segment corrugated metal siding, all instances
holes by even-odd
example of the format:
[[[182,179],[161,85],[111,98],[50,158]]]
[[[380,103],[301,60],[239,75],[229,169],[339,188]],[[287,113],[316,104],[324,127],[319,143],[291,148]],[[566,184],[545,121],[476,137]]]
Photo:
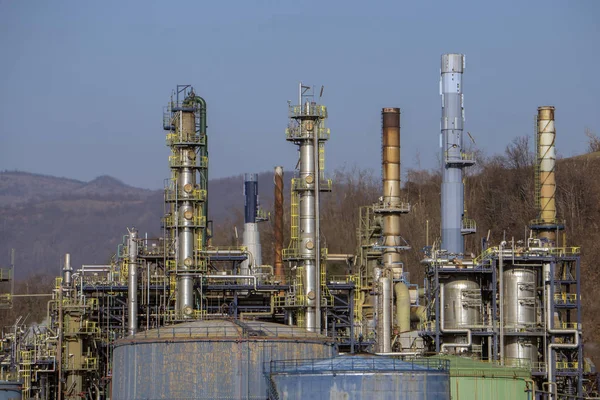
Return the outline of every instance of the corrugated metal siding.
[[[334,356],[334,349],[330,343],[324,341],[282,340],[277,338],[252,340],[240,338],[236,339],[225,339],[170,341],[135,342],[116,345],[113,356],[112,400],[189,399],[265,399],[267,395],[267,381],[264,374],[263,364],[272,360],[293,359],[310,357],[319,358]]]

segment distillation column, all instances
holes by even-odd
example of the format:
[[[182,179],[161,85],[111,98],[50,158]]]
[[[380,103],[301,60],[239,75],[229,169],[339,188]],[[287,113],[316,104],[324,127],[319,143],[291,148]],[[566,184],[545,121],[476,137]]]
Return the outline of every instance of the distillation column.
[[[185,318],[191,317],[194,307],[194,277],[206,272],[206,261],[202,253],[206,246],[207,239],[206,224],[206,198],[208,158],[207,153],[206,126],[206,102],[196,95],[190,85],[177,86],[176,99],[170,102],[164,122],[164,128],[168,130],[167,141],[172,153],[170,157],[171,177],[165,191],[165,200],[169,206],[169,211],[165,219],[166,238],[168,255],[170,259],[169,272],[176,275],[176,310],[179,316]]]
[[[462,235],[468,230],[463,230],[464,198],[463,169],[474,164],[473,158],[463,152],[463,132],[464,116],[462,87],[462,76],[465,63],[463,54],[443,54],[441,61],[441,71],[440,92],[442,99],[441,137],[440,143],[443,169],[442,173],[441,208],[441,224],[442,248],[453,254],[462,254],[464,250],[464,240]]]
[[[267,220],[263,214],[259,212],[258,193],[258,175],[255,173],[246,173],[244,180],[245,212],[245,220],[243,236],[243,244],[251,255],[251,259],[244,260],[241,265],[240,271],[242,275],[250,275],[252,267],[259,267],[262,263],[262,258],[260,236],[258,229],[258,223]],[[256,270],[251,272],[255,274]]]
[[[305,299],[304,324],[308,331],[319,332],[321,327],[320,294],[321,294],[320,279],[321,248],[319,242],[318,222],[319,192],[330,190],[330,182],[323,182],[323,163],[321,159],[323,155],[324,143],[329,138],[329,132],[325,127],[325,120],[327,116],[326,106],[319,105],[314,102],[310,87],[300,85],[299,105],[290,105],[289,114],[290,122],[286,132],[287,140],[297,145],[299,149],[299,159],[297,176],[292,182],[293,198],[297,199],[298,216],[292,215],[292,218],[297,218],[297,223],[292,220],[292,231],[295,224],[298,232],[292,232],[292,240],[287,259],[299,262],[298,268],[302,271],[302,283],[303,291],[302,295]]]
[[[138,286],[137,263],[138,244],[137,239],[138,232],[134,228],[129,233],[127,242],[128,250],[128,327],[129,335],[133,335],[137,332],[138,324],[137,318],[138,306]]]

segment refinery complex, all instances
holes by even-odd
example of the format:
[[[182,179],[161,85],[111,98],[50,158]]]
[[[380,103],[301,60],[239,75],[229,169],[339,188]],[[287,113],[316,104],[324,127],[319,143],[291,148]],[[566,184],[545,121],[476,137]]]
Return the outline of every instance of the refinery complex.
[[[327,110],[312,86],[299,85],[297,103],[289,105],[289,120],[280,137],[299,149],[295,172],[274,168],[274,209],[269,213],[259,207],[257,174],[246,173],[243,245],[226,247],[214,242],[210,215],[208,187],[209,169],[207,103],[191,85],[178,85],[163,114],[170,174],[165,187],[162,236],[152,238],[134,228],[136,221],[124,221],[123,238],[110,265],[72,265],[67,253],[48,304],[45,323],[31,326],[16,322],[2,333],[0,368],[0,399],[76,400],[177,399],[578,399],[595,397],[593,366],[584,359],[582,336],[579,247],[570,244],[555,205],[555,107],[539,106],[536,119],[534,180],[537,215],[533,215],[524,240],[506,238],[498,243],[484,241],[479,255],[465,252],[464,237],[477,232],[477,223],[464,212],[465,170],[475,164],[475,156],[466,150],[464,139],[463,79],[465,56],[445,53],[441,58],[441,231],[432,245],[404,241],[403,215],[412,211],[402,191],[400,159],[400,107],[369,111],[381,114],[382,192],[376,204],[363,204],[358,213],[357,248],[348,248],[344,254],[329,253],[321,229],[320,203],[323,196],[335,196],[335,185],[325,171],[325,148],[330,135]],[[263,265],[259,223],[272,219],[275,240],[274,265]],[[425,247],[420,267],[425,271],[425,281],[411,282],[403,258],[404,250]],[[345,265],[347,273],[334,275],[328,267],[336,263]],[[9,307],[13,292],[0,294],[1,303]],[[11,282],[11,268],[1,270],[0,280]],[[289,226],[284,225],[284,207],[289,207]]]

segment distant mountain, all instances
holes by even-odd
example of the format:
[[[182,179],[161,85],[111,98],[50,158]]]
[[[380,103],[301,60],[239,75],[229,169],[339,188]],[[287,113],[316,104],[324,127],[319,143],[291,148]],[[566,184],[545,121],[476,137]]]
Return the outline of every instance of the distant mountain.
[[[63,255],[70,252],[73,265],[104,263],[109,262],[128,227],[135,227],[142,233],[154,238],[162,234],[161,219],[164,212],[163,191],[135,188],[109,176],[100,176],[89,182],[16,171],[0,172],[0,265],[8,265],[10,248],[16,249],[16,277],[22,278],[34,273],[58,273]],[[242,223],[244,202],[243,193],[243,175],[209,181],[209,217],[217,225],[226,222]],[[260,199],[266,209],[271,207],[273,194],[272,174],[266,172],[259,175],[259,191],[265,195]]]

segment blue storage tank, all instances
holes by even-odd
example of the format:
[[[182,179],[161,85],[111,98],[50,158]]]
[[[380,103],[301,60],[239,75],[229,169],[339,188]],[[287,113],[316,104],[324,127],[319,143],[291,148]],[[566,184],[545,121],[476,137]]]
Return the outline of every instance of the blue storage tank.
[[[113,359],[112,400],[157,399],[212,399],[263,400],[268,397],[268,378],[263,369],[271,360],[332,357],[337,354],[333,341],[327,337],[296,327],[257,321],[207,320],[179,324],[173,326],[141,332],[118,341],[114,345]]]
[[[10,381],[0,381],[0,400],[22,400],[22,387],[20,382]]]
[[[423,359],[411,361],[405,361],[389,357],[368,355],[344,355],[328,359],[271,361],[269,369],[272,398],[283,400],[301,399],[320,400],[360,400],[364,399],[391,400],[403,399],[442,400],[450,399],[449,374],[449,365],[447,361]]]

